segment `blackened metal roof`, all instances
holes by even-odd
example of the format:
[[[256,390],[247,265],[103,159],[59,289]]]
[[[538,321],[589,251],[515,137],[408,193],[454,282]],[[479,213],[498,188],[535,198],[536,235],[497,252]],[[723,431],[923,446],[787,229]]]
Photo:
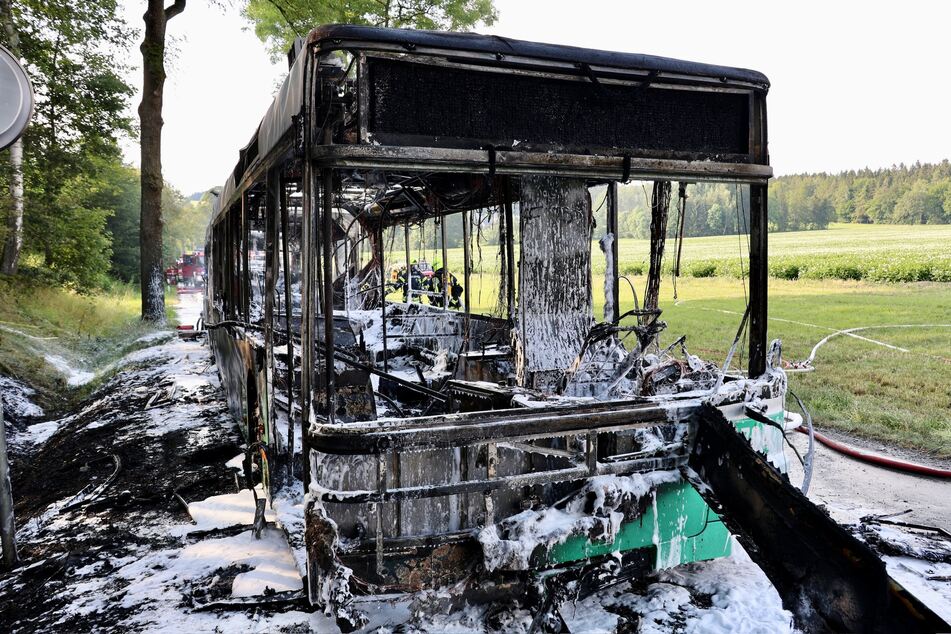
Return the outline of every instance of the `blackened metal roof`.
[[[386,28],[343,24],[320,26],[309,33],[308,43],[317,44],[322,48],[372,49],[374,44],[397,45],[409,51],[419,48],[430,48],[489,54],[502,61],[507,57],[516,56],[570,64],[580,67],[584,65],[712,78],[728,81],[750,83],[767,90],[770,82],[765,75],[753,70],[701,63],[649,55],[617,52],[527,41],[482,34]]]

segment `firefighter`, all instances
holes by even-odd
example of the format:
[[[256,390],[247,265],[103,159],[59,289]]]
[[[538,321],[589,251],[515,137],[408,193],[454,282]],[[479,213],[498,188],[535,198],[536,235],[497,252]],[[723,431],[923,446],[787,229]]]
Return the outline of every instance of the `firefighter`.
[[[442,307],[443,299],[442,288],[443,282],[448,285],[447,291],[448,305],[449,308],[459,310],[462,306],[461,298],[464,291],[463,287],[458,281],[455,275],[441,266],[439,262],[434,263],[434,273],[431,279],[433,280],[433,291],[437,294],[434,296],[430,296],[430,302]]]
[[[402,292],[403,296],[403,301],[406,302],[408,297],[407,276],[406,266],[404,265],[397,268],[391,269],[390,280],[387,285],[387,293],[396,292]]]
[[[410,267],[410,272],[408,280],[409,284],[409,290],[413,290],[417,291],[422,290],[426,290],[426,282],[420,268],[420,266],[417,260],[413,260]]]

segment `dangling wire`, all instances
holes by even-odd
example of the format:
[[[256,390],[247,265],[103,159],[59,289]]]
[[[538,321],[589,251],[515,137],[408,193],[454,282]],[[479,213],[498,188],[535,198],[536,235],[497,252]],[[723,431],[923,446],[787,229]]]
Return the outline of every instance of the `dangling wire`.
[[[743,261],[743,233],[747,234],[746,246],[748,254],[750,248],[748,231],[746,227],[746,212],[745,201],[741,205],[742,197],[742,191],[739,184],[735,184],[735,206],[737,218],[737,230],[741,276],[741,282],[744,293],[744,300],[748,311],[749,309],[749,302],[746,277]],[[742,330],[743,344],[741,347],[739,360],[741,368],[743,363],[743,352],[747,348],[748,338],[748,330]]]
[[[672,272],[673,300],[676,302],[678,298],[677,283],[677,279],[680,275],[681,257],[685,226],[686,202],[687,198],[686,191],[686,183],[680,181],[678,194],[679,200],[679,206],[678,232],[675,238],[676,243],[675,256],[675,260]]]
[[[742,239],[741,228],[746,223],[741,223],[740,196],[739,185],[735,183],[735,190],[734,195],[736,215],[736,228],[738,240],[738,244],[739,260],[741,276],[741,282],[743,287],[745,304],[749,304],[747,295],[745,271],[743,257],[743,243]]]

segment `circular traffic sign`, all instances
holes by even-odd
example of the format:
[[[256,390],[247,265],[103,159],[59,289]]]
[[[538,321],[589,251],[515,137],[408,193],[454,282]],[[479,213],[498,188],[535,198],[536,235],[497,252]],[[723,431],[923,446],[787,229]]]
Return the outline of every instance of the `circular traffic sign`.
[[[25,71],[18,61],[7,49],[0,45],[0,151],[11,145],[23,134],[32,116],[34,101],[32,87]]]

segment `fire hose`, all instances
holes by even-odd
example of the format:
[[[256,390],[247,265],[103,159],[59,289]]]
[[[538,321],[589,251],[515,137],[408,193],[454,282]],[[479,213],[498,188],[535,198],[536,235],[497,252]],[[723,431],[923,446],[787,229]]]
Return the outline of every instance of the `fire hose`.
[[[814,430],[814,438],[821,443],[838,452],[861,461],[878,466],[890,468],[906,472],[943,478],[951,478],[951,470],[943,469],[865,452],[839,442]],[[802,433],[808,433],[808,430],[801,426],[795,429]]]

